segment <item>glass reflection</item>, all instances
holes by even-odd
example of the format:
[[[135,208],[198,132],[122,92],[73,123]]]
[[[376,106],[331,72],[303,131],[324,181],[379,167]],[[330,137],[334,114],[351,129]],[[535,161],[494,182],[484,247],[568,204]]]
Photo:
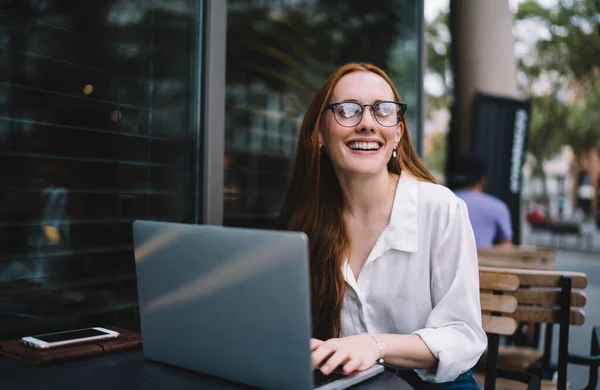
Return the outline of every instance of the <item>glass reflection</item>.
[[[130,321],[135,325],[137,302],[130,223],[136,219],[191,221],[192,182],[192,136],[189,109],[200,102],[191,102],[194,36],[198,0],[155,1],[151,0],[76,1],[72,0],[22,0],[3,5],[0,11],[0,161],[5,173],[0,176],[0,339],[14,335],[71,327]]]
[[[416,0],[407,1],[401,0],[350,0],[339,2],[324,0],[228,0],[228,9],[225,178],[224,199],[224,221],[225,225],[248,226],[270,228],[278,214],[292,159],[304,109],[312,96],[328,74],[340,65],[349,62],[370,62],[385,69],[398,88],[403,100],[410,107],[405,116],[413,139],[417,140],[417,125],[421,79],[419,52],[422,5]]]

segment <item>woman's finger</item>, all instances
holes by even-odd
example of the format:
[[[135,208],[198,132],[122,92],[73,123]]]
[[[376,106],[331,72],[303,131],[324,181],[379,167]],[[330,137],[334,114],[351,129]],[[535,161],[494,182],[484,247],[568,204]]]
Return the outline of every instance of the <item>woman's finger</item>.
[[[310,340],[310,344],[311,352],[313,351],[317,348],[324,343],[324,341],[317,339],[311,338]]]
[[[327,358],[335,351],[329,343],[323,343],[313,351],[311,355],[312,367],[316,368]]]
[[[362,362],[361,358],[356,357],[346,362],[346,363],[343,368],[344,373],[349,374],[357,370],[358,370],[362,363]]]
[[[330,374],[333,370],[347,361],[351,358],[349,351],[346,349],[340,349],[335,352],[320,368],[321,372],[326,375]]]

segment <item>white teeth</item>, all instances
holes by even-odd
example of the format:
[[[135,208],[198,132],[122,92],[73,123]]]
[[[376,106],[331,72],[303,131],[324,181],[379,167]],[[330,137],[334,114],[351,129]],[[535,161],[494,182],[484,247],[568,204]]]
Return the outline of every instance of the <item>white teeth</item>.
[[[349,148],[356,150],[376,150],[380,148],[380,145],[376,142],[353,142],[349,144]]]

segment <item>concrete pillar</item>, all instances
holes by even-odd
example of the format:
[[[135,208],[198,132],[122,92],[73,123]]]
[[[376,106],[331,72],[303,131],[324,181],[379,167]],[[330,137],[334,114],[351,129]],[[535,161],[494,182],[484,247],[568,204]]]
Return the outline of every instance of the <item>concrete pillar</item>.
[[[454,73],[455,105],[453,109],[451,131],[449,139],[449,155],[471,151],[473,136],[471,128],[473,99],[475,91],[509,97],[518,97],[516,73],[516,58],[514,52],[514,41],[512,33],[513,15],[509,8],[508,0],[450,0],[450,28],[452,36],[452,64]]]

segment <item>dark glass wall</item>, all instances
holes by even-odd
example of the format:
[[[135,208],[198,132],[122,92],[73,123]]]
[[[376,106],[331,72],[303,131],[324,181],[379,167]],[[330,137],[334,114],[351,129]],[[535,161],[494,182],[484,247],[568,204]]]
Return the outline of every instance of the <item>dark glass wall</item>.
[[[226,113],[224,187],[224,224],[270,228],[278,214],[285,187],[289,179],[290,167],[304,110],[313,95],[333,70],[347,62],[370,62],[386,70],[399,90],[403,101],[408,104],[407,121],[413,140],[418,144],[420,140],[420,124],[422,73],[421,48],[423,6],[420,0],[349,0],[341,1],[319,0],[228,0]]]
[[[198,124],[192,121],[191,109],[201,103],[192,99],[198,84],[192,75],[197,74],[199,1],[106,0],[102,1],[50,0],[19,0],[0,6],[0,217],[0,337],[81,326],[125,323],[137,326],[135,270],[133,258],[131,223],[135,218],[186,222],[194,220],[196,177],[192,177],[192,169],[200,151],[192,149],[199,132]]]

